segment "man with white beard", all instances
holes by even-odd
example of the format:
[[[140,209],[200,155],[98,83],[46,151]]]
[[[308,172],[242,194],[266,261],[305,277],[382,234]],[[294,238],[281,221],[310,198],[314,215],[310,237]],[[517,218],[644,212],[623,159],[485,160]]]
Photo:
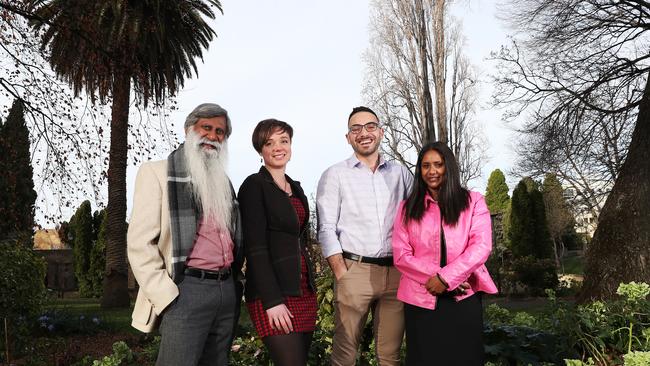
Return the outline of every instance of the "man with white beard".
[[[164,160],[144,163],[140,168],[136,180],[132,214],[127,237],[128,256],[135,277],[140,287],[132,316],[134,328],[150,333],[160,324],[161,342],[156,366],[187,365],[227,365],[229,352],[238,318],[241,295],[240,277],[243,257],[239,211],[233,188],[226,173],[227,151],[227,139],[231,132],[231,124],[226,110],[216,104],[206,103],[198,106],[189,114],[185,122],[186,141]]]

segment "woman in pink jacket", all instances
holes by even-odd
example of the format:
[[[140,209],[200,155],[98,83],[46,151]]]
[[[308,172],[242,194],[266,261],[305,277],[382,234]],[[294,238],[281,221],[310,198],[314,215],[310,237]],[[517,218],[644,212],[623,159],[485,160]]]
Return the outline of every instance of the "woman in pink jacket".
[[[454,365],[471,366],[484,364],[483,331],[481,292],[496,294],[497,290],[484,265],[491,251],[492,239],[490,215],[484,199],[480,193],[469,191],[461,186],[459,168],[452,152],[444,143],[434,142],[423,147],[418,157],[413,188],[408,198],[400,204],[393,228],[393,252],[395,265],[402,274],[397,296],[404,304],[407,354],[406,365]],[[466,282],[469,288],[460,285]]]

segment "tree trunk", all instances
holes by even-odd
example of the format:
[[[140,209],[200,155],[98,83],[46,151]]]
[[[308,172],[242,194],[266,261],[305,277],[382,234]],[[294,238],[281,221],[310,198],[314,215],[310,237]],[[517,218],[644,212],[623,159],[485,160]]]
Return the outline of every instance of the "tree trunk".
[[[6,361],[9,366],[11,364],[10,351],[10,347],[8,328],[8,322],[6,317],[4,317],[4,325],[5,343]]]
[[[435,0],[433,14],[433,24],[435,44],[434,53],[434,65],[433,70],[436,105],[436,110],[438,130],[438,137],[439,141],[446,143],[448,142],[446,107],[445,76],[445,57],[444,14],[445,0]]]
[[[428,44],[427,23],[423,0],[416,1],[416,10],[419,18],[416,24],[418,24],[418,34],[416,38],[419,48],[420,67],[421,69],[422,95],[423,119],[425,126],[423,145],[429,142],[436,141],[436,137],[435,122],[433,110],[433,103],[430,89],[428,71]]]
[[[620,282],[642,281],[650,284],[650,165],[647,160],[650,155],[650,85],[647,80],[643,96],[641,100],[637,122],[632,137],[627,157],[601,212],[598,225],[593,239],[586,252],[585,280],[579,300],[584,302],[594,299],[604,299],[614,297]]]
[[[552,240],[553,249],[553,253],[556,266],[557,270],[562,270],[563,273],[563,269],[561,265],[560,257],[558,253],[558,239],[557,241],[555,237],[552,237],[551,242]]]
[[[102,308],[130,307],[130,300],[128,290],[128,275],[126,255],[126,169],[128,149],[128,123],[130,88],[130,77],[128,72],[114,75],[113,88],[113,97],[111,127],[111,141],[109,157],[108,180],[108,204],[106,210],[107,219],[106,226],[106,267],[101,304]]]

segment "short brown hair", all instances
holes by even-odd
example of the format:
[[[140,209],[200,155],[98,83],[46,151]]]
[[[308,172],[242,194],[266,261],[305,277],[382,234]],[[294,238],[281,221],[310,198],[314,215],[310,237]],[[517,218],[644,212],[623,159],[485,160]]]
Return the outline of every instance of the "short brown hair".
[[[255,128],[253,132],[252,138],[252,142],[253,146],[258,153],[261,153],[263,147],[266,142],[270,137],[272,135],[277,132],[281,133],[286,132],[289,136],[291,140],[293,135],[293,130],[291,126],[287,123],[276,119],[267,119],[259,122]]]

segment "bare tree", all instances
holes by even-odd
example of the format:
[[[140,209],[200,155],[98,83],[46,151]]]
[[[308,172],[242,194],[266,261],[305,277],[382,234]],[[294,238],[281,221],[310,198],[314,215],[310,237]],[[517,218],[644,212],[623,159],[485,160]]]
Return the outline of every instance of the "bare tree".
[[[584,106],[575,106],[563,116],[559,117],[551,123],[539,123],[561,102],[556,96],[550,95],[545,100],[532,103],[529,113],[525,117],[525,123],[519,130],[522,135],[516,147],[518,158],[514,171],[520,176],[530,175],[539,179],[549,172],[554,172],[569,187],[575,191],[575,197],[571,200],[575,210],[590,213],[594,218],[598,216],[606,198],[613,186],[616,177],[625,159],[638,111],[634,109],[626,109],[616,113],[604,112]],[[527,66],[516,42],[510,47],[493,54],[493,58],[505,65],[518,65],[514,70],[506,69],[496,77],[497,87],[495,94],[496,105],[510,107],[507,119],[512,119],[522,114],[520,95],[511,93],[513,89],[518,87],[534,89],[536,81],[532,82],[522,72]],[[614,82],[603,86],[599,92],[591,97],[592,103],[605,107],[611,110],[616,109],[618,105],[630,103],[634,89],[622,90]],[[575,125],[562,122],[563,118],[575,120]],[[634,88],[641,88],[641,85],[634,84]]]
[[[35,176],[35,188],[38,192],[37,211],[49,223],[57,222],[80,202],[90,198],[96,206],[104,207],[106,200],[106,178],[109,137],[107,133],[110,113],[105,105],[91,103],[88,98],[75,97],[69,86],[57,78],[47,62],[48,52],[41,49],[39,35],[28,24],[28,20],[35,16],[17,2],[0,1],[0,8],[5,9],[0,16],[0,61],[4,65],[0,70],[0,113],[5,116],[12,99],[21,99],[25,105],[26,120],[30,133],[31,153]],[[157,105],[146,108],[133,103],[130,116],[135,122],[129,126],[130,161],[136,164],[177,144],[176,136],[169,130],[168,116],[175,103],[172,99],[165,105]]]
[[[546,216],[547,227],[553,244],[553,253],[557,268],[561,269],[561,259],[564,255],[566,246],[563,240],[563,236],[572,229],[575,222],[574,217],[567,204],[561,184],[555,174],[549,173],[545,177],[541,187]]]
[[[367,70],[363,94],[371,106],[375,108],[383,121],[386,141],[383,150],[390,157],[413,169],[415,155],[425,142],[439,140],[448,144],[455,153],[461,166],[461,176],[465,184],[480,175],[481,164],[485,158],[481,133],[473,121],[477,96],[475,71],[463,53],[463,39],[459,24],[445,15],[446,2],[442,0],[419,0],[411,2],[392,0],[376,0],[372,3],[371,24],[371,44],[365,55]]]
[[[433,66],[432,71],[435,91],[436,109],[437,124],[438,130],[438,140],[448,143],[447,126],[446,74],[446,62],[447,56],[445,34],[445,9],[447,4],[447,0],[433,0],[433,20],[432,18],[434,44],[433,59]],[[420,9],[421,18],[420,21],[420,36],[424,36],[423,39],[427,39],[426,34],[426,28],[427,21],[425,17],[426,13],[424,9]],[[423,4],[424,0],[419,0],[415,2],[422,8],[430,3]],[[456,36],[451,43],[457,47],[460,42]],[[422,65],[422,69],[426,70],[426,63]],[[454,29],[457,33],[458,28]],[[435,137],[430,140],[434,141]]]
[[[592,242],[588,248],[582,299],[613,297],[620,282],[650,281],[650,267],[646,264],[650,253],[650,164],[646,161],[650,151],[650,88],[648,84],[649,58],[647,32],[650,28],[650,4],[641,1],[563,0],[522,0],[510,3],[505,16],[523,39],[497,54],[502,70],[497,79],[499,87],[495,95],[496,103],[510,107],[511,116],[526,115],[527,123],[524,129],[531,140],[523,142],[531,146],[530,152],[544,155],[554,165],[562,167],[568,177],[584,184],[584,191],[609,190],[609,194],[600,213],[598,226]],[[543,170],[547,161],[532,163],[532,168]],[[607,182],[610,176],[613,183],[610,191]]]

